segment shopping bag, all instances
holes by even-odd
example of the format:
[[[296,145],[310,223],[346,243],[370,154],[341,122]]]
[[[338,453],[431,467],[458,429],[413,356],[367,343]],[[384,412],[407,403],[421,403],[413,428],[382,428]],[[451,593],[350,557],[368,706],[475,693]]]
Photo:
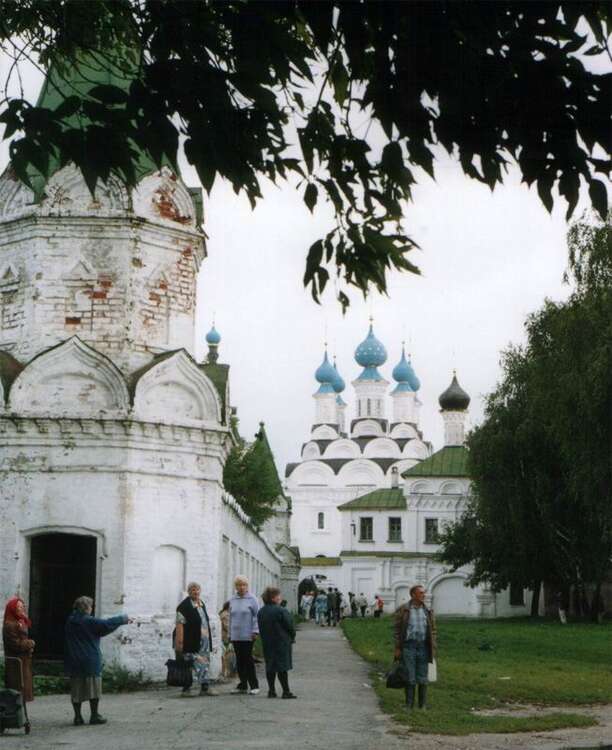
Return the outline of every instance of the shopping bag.
[[[169,686],[186,688],[191,686],[193,681],[193,675],[191,665],[190,663],[184,660],[176,660],[170,659],[166,662],[167,672],[166,684]]]
[[[387,674],[386,679],[386,687],[392,689],[400,689],[406,687],[407,683],[405,677],[403,665],[401,661],[396,661],[393,665],[391,669]]]
[[[428,683],[435,683],[437,680],[437,663],[435,659],[433,661],[428,663]]]

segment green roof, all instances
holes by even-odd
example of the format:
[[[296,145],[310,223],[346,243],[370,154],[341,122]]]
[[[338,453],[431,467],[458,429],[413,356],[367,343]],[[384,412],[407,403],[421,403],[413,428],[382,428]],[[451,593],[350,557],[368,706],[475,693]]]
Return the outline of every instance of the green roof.
[[[227,389],[229,374],[229,365],[216,363],[208,363],[199,364],[200,368],[211,381],[215,387],[221,400],[222,405],[223,421],[225,418],[227,403]]]
[[[419,477],[423,476],[432,477],[468,477],[467,465],[468,451],[464,446],[446,446],[431,456],[402,473],[402,477]]]
[[[389,489],[378,489],[356,498],[337,507],[340,510],[402,510],[406,509],[406,501],[402,490],[398,488],[393,488]]]
[[[301,557],[301,567],[322,567],[339,566],[341,565],[341,561],[339,557]]]
[[[415,559],[423,558],[436,559],[438,553],[404,552],[382,551],[344,550],[340,553],[340,558],[351,557],[365,557],[386,558]]]

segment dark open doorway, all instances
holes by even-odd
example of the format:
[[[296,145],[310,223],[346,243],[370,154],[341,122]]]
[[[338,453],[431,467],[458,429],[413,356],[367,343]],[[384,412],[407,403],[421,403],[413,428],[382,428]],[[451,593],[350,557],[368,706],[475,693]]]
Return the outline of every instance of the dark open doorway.
[[[30,584],[30,600],[29,604],[30,616],[33,623],[32,636],[36,643],[36,657],[46,659],[58,659],[63,657],[63,637],[65,620],[71,611],[74,600],[80,595],[95,596],[96,582],[96,537],[57,533],[51,533],[33,537],[31,541]]]

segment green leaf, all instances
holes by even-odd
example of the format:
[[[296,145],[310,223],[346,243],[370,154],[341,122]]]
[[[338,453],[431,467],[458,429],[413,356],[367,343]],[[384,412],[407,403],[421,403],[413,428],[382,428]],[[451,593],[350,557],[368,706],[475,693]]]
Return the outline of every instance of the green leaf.
[[[589,186],[589,195],[593,206],[597,211],[603,220],[605,221],[608,213],[608,205],[607,190],[605,185],[602,181],[595,179],[591,179]]]
[[[331,78],[334,89],[334,96],[339,105],[342,106],[346,99],[350,80],[348,72],[339,56],[338,56],[333,66],[331,74]]]
[[[317,186],[313,183],[309,183],[306,188],[304,196],[304,201],[306,205],[311,212],[312,213],[317,201],[318,191]]]

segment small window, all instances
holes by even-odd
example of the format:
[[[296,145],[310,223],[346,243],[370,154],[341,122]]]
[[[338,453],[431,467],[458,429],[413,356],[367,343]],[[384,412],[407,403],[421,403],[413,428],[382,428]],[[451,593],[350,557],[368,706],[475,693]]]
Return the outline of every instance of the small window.
[[[361,410],[361,401],[358,401],[358,417],[361,417],[362,413],[361,415],[362,408]]]
[[[373,517],[361,517],[360,520],[360,541],[373,541]]]
[[[318,512],[317,517],[317,528],[322,531],[325,527],[325,516],[324,512]]]
[[[401,517],[389,517],[388,521],[389,523],[389,531],[388,542],[401,542]]]
[[[371,399],[367,399],[367,413],[366,411],[367,416],[371,416]]]
[[[425,521],[425,544],[438,544],[439,540],[438,519],[436,518],[426,518]]]
[[[523,586],[518,584],[512,583],[510,586],[510,606],[524,606],[524,591]]]

